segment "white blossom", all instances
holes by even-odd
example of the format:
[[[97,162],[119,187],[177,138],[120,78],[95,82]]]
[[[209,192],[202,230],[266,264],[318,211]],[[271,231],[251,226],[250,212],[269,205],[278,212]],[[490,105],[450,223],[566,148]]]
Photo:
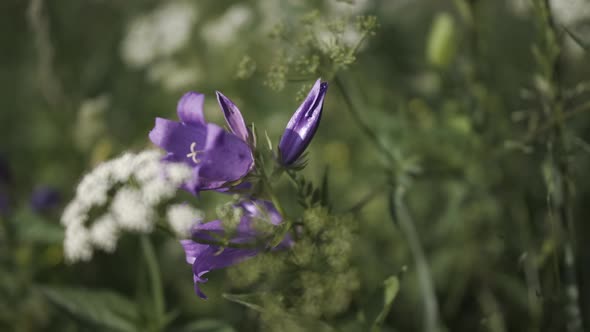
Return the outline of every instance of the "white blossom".
[[[550,0],[550,6],[555,18],[559,23],[567,25],[573,25],[585,19],[590,18],[590,0]]]
[[[145,203],[141,192],[137,189],[124,187],[118,191],[114,198],[111,206],[111,210],[118,223],[119,226],[123,229],[131,231],[147,233],[152,231],[154,222],[153,218],[154,214],[153,207]]]
[[[185,2],[168,2],[150,13],[139,17],[133,20],[127,30],[122,47],[122,58],[129,66],[141,68],[148,65],[159,58],[169,56],[177,51],[185,45],[189,39],[193,24],[196,18],[196,13],[192,4]]]
[[[161,203],[173,198],[179,186],[192,177],[192,170],[188,165],[177,163],[161,163],[162,152],[154,150],[147,150],[140,153],[126,153],[117,158],[104,162],[83,177],[77,188],[75,198],[66,206],[60,221],[66,228],[66,236],[64,242],[65,255],[68,262],[72,262],[91,259],[94,247],[109,252],[115,251],[119,235],[124,231],[147,233],[154,229],[157,208]],[[91,209],[95,211],[103,211],[103,215],[95,220],[90,220],[89,213]],[[180,221],[172,226],[177,230],[185,227]],[[193,217],[197,218],[201,215],[195,212]]]
[[[72,224],[66,228],[64,243],[64,255],[67,262],[84,261],[89,261],[92,257],[92,246],[90,240],[90,235],[87,229],[82,224]]]
[[[105,214],[97,219],[90,228],[90,235],[92,243],[97,247],[106,251],[107,252],[113,252],[116,248],[118,237],[120,232],[117,223],[111,214]]]
[[[176,204],[169,207],[167,211],[167,218],[168,222],[174,231],[178,236],[182,238],[186,238],[190,237],[190,230],[192,226],[196,223],[201,223],[204,217],[202,212],[186,204]]]
[[[253,14],[250,8],[242,4],[238,4],[231,7],[220,17],[217,20],[210,22],[203,27],[201,31],[201,36],[209,43],[218,46],[225,46],[240,37],[240,30],[246,26],[247,24],[251,22]]]

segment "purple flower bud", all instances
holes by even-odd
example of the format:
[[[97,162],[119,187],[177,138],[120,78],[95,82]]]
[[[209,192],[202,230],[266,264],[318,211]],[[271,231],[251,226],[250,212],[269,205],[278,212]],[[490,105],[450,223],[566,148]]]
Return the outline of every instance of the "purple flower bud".
[[[303,153],[311,141],[319,125],[320,120],[323,108],[323,103],[327,90],[328,86],[327,82],[322,82],[319,78],[312,88],[304,101],[291,118],[281,139],[279,145],[280,163],[285,166],[293,165]]]
[[[231,132],[235,135],[239,137],[246,142],[248,142],[248,131],[244,120],[237,106],[228,98],[218,91],[216,91],[218,102],[220,106],[223,111],[226,121],[229,127]]]
[[[60,193],[54,188],[49,186],[41,186],[34,189],[30,199],[30,204],[32,209],[37,212],[43,212],[51,209],[55,207],[60,203],[61,199]]]

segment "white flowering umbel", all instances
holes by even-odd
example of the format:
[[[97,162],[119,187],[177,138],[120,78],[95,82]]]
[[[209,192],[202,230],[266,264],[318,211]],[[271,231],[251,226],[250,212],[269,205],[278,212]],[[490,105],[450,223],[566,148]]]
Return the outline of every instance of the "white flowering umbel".
[[[148,233],[153,230],[157,219],[157,207],[174,196],[178,187],[192,176],[190,167],[180,163],[162,163],[160,151],[147,150],[137,154],[127,153],[99,165],[82,179],[77,188],[75,197],[64,210],[61,221],[66,228],[64,244],[65,259],[70,262],[91,260],[94,248],[108,252],[113,252],[116,248],[118,238],[123,232]],[[168,210],[168,218],[171,228],[180,236],[185,236],[193,223],[202,220],[202,212],[185,205],[172,205]],[[97,218],[91,218],[91,211],[102,211]]]
[[[167,213],[167,220],[171,227],[178,237],[185,238],[190,237],[190,230],[193,225],[197,222],[199,223],[203,220],[204,216],[202,212],[186,204],[178,204],[176,205],[172,205],[168,208]]]

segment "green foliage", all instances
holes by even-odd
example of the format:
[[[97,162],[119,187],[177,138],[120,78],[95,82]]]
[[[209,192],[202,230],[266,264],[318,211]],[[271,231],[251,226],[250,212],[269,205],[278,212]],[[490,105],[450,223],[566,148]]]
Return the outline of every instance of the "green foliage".
[[[91,326],[100,326],[107,329],[117,331],[137,331],[139,322],[139,313],[135,304],[128,299],[111,291],[101,290],[92,290],[80,288],[52,287],[41,287],[40,291],[52,302],[68,313],[74,318],[85,322]]]
[[[364,331],[374,327],[383,331],[421,331],[426,320],[441,331],[581,331],[590,327],[588,244],[587,203],[590,192],[586,171],[590,165],[590,81],[588,17],[566,20],[586,12],[574,6],[577,1],[515,0],[482,1],[466,0],[385,1],[367,0],[275,1],[256,0],[148,1],[8,1],[1,12],[0,105],[0,156],[8,160],[13,176],[6,182],[0,168],[0,200],[7,194],[10,212],[0,212],[0,331],[160,330],[181,331]],[[257,146],[256,169],[245,181],[271,184],[252,188],[254,196],[279,202],[286,223],[271,228],[261,219],[255,225],[274,249],[289,232],[295,243],[289,250],[263,249],[260,255],[222,271],[210,271],[205,286],[209,301],[202,301],[194,294],[191,269],[178,242],[159,230],[145,240],[123,236],[115,254],[98,254],[90,263],[64,265],[59,215],[81,177],[94,165],[124,151],[151,147],[147,137],[156,117],[174,119],[178,99],[188,90],[206,93],[205,111],[208,122],[224,123],[212,91],[220,90],[239,105]],[[300,164],[288,170],[275,168],[277,142],[292,114],[318,76],[330,84],[320,127]],[[197,198],[181,192],[178,199],[205,211],[208,220],[221,219],[230,237],[240,217],[230,206],[243,197],[204,192]],[[65,199],[57,210],[39,213],[29,207],[30,192],[39,184],[53,185]],[[193,15],[181,46],[167,49],[184,32],[182,17],[167,6],[177,6]],[[134,43],[128,42],[132,27],[142,18],[152,18]],[[130,63],[124,52],[134,49],[142,65]],[[149,30],[159,26],[170,33]]]

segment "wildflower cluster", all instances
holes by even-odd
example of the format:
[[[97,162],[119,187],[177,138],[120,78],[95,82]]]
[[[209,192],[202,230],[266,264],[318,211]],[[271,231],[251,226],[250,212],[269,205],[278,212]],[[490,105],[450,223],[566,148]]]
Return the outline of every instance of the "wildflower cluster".
[[[330,320],[347,309],[355,293],[360,287],[359,275],[353,265],[354,253],[353,247],[356,237],[356,224],[350,216],[336,216],[329,213],[325,207],[317,206],[305,210],[299,224],[297,238],[289,252],[278,252],[260,256],[247,264],[238,265],[227,271],[233,286],[238,287],[254,286],[258,291],[242,301],[255,303],[263,308],[261,318],[268,331],[280,330],[293,331],[305,330],[306,324],[315,320]],[[291,329],[285,328],[285,320],[290,321]],[[229,299],[234,299],[230,294]]]
[[[238,107],[227,97],[220,92],[216,92],[217,100],[225,118],[229,132],[215,124],[206,122],[203,109],[204,95],[194,92],[188,92],[179,101],[177,111],[180,122],[157,118],[155,125],[149,136],[152,142],[168,152],[163,162],[180,162],[191,169],[192,176],[180,185],[195,196],[205,190],[240,193],[241,197],[234,202],[218,208],[218,219],[204,224],[196,223],[191,230],[191,240],[182,240],[188,263],[192,265],[196,292],[201,298],[207,298],[198,285],[207,281],[203,276],[212,270],[222,268],[252,257],[262,251],[291,246],[290,229],[292,222],[283,223],[284,215],[272,189],[267,169],[266,155],[257,148],[255,126],[248,127]],[[303,163],[301,157],[318,128],[323,108],[323,103],[327,90],[327,83],[317,80],[305,100],[291,118],[278,146],[278,154],[272,156],[275,167],[274,174],[290,169],[300,168]]]
[[[176,192],[178,186],[189,178],[191,174],[189,168],[182,164],[172,162],[163,166],[160,162],[161,155],[158,151],[147,150],[137,154],[128,153],[99,165],[82,179],[77,188],[75,197],[67,206],[60,221],[66,228],[64,247],[66,260],[70,262],[91,260],[94,248],[110,252],[115,250],[119,236],[124,231],[147,233],[153,231],[156,221],[156,206],[172,198]],[[168,213],[171,227],[180,234],[186,230],[186,210],[181,207],[171,206]],[[192,222],[199,217],[200,213],[192,213]]]

